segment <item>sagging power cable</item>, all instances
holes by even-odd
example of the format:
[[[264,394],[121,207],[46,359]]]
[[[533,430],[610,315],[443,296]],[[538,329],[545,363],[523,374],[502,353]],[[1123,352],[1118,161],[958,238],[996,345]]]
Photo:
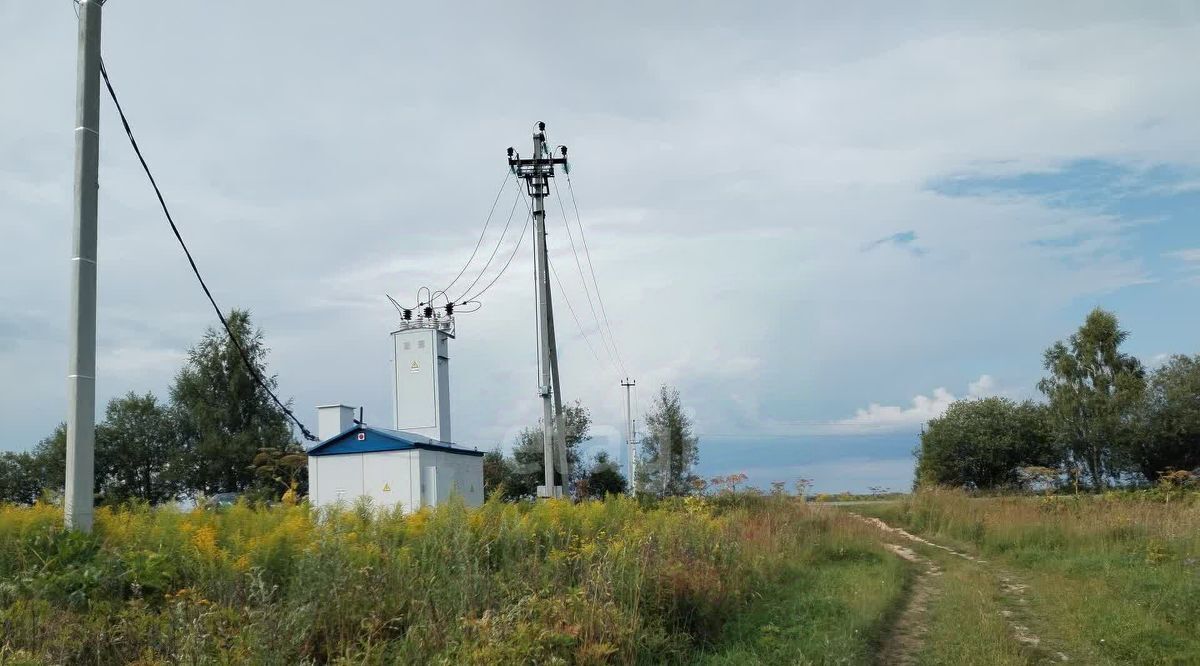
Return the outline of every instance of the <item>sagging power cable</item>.
[[[584,273],[581,260],[575,243],[570,220],[563,204],[563,198],[560,193],[555,179],[553,183],[556,198],[563,218],[563,222],[583,289],[604,349],[613,365],[617,365],[615,353],[615,342],[605,335],[605,330],[602,325],[600,317],[597,313],[588,283]],[[618,373],[622,372],[623,368],[618,369]]]
[[[623,374],[628,374],[616,344],[603,299],[599,288],[589,247],[587,243],[578,206],[569,172],[565,172],[567,183],[579,230],[593,284],[600,307],[601,314],[618,363],[622,370]]]
[[[100,69],[109,94],[115,106],[127,137],[137,157],[155,192],[159,203],[172,231],[184,253],[196,278],[240,357],[246,369],[258,387],[265,391],[282,411],[300,430],[305,439],[311,441],[318,441],[318,437],[313,434],[279,398],[266,382],[252,362],[247,352],[232,330],[225,316],[204,280],[190,251],[182,237],[178,227],[174,221],[163,196],[133,134],[129,123],[119,102],[102,59]]]

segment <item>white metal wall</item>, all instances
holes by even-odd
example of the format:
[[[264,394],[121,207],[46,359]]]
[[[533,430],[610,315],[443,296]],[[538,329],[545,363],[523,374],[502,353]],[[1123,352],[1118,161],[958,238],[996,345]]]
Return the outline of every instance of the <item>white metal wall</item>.
[[[479,506],[484,502],[482,457],[416,449],[407,451],[393,451],[309,457],[310,501],[314,506],[332,506],[340,501],[345,507],[353,506],[360,497],[369,497],[375,507],[390,508],[398,505],[408,512],[425,505],[433,506],[445,502],[455,491],[462,496],[467,506]]]
[[[457,454],[440,451],[421,450],[421,464],[423,468],[434,468],[436,472],[436,496],[432,498],[434,504],[446,501],[453,492],[459,492],[467,506],[479,506],[484,502],[483,483],[482,457]],[[427,497],[430,490],[426,489]]]
[[[449,401],[448,357],[448,337],[446,333],[430,328],[414,328],[392,333],[394,383],[393,387],[393,428],[426,436],[444,442],[451,441]]]
[[[331,456],[309,456],[310,474],[310,503],[319,506],[333,505],[339,501],[351,506],[363,493],[363,480],[362,476],[363,454]]]

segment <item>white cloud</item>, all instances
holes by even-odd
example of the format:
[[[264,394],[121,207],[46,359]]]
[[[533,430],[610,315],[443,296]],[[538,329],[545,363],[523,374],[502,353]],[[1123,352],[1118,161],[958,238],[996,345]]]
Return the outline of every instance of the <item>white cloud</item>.
[[[106,63],[182,231],[222,305],[250,307],[265,330],[283,394],[304,407],[336,399],[367,405],[368,418],[388,419],[387,332],[393,316],[383,292],[405,299],[416,287],[452,278],[469,254],[502,172],[505,146],[527,151],[531,122],[546,119],[553,141],[571,144],[574,184],[615,336],[644,401],[661,381],[677,384],[707,430],[771,433],[805,419],[829,424],[871,395],[899,396],[972,366],[983,348],[1013,384],[1028,385],[1042,347],[1064,331],[1064,306],[1146,281],[1127,220],[1026,195],[944,197],[928,185],[956,174],[995,175],[1046,171],[1085,157],[1127,164],[1196,163],[1200,132],[1189,111],[1200,106],[1200,90],[1180,63],[1193,60],[1200,23],[1156,8],[1098,7],[1085,18],[1043,2],[1005,10],[977,5],[913,11],[882,2],[866,27],[860,10],[812,15],[802,2],[743,8],[593,5],[347,6],[303,2],[287,15],[253,3],[194,5],[128,0],[106,13]],[[23,103],[1,107],[0,219],[0,284],[29,285],[0,292],[0,312],[48,311],[47,330],[66,331],[75,27],[70,9],[50,3],[8,3],[0,13],[0,58],[29,65],[0,69],[0,87]],[[173,360],[213,321],[106,102],[102,122],[100,288],[101,392],[121,394],[132,377],[148,386],[168,384]],[[478,314],[462,316],[451,354],[454,431],[471,443],[490,443],[537,418],[528,237],[525,246]],[[0,377],[23,376],[0,412],[15,447],[50,428],[62,415],[63,340],[15,347],[0,338]],[[589,404],[598,422],[621,429],[624,397],[607,360],[594,361],[565,309],[557,307],[565,396]],[[553,199],[549,225],[553,259],[587,331],[594,330]],[[945,403],[944,388],[905,406],[872,405],[860,411],[868,424],[915,423]],[[923,252],[862,252],[863,244],[911,231]],[[536,85],[510,64],[549,51]],[[535,22],[564,26],[532,42],[521,38]],[[148,329],[132,340],[120,330],[135,319]],[[981,377],[967,396],[996,390]],[[125,350],[141,346],[157,350],[145,358]]]
[[[996,383],[995,379],[990,375],[984,373],[978,380],[971,382],[968,386],[968,397],[975,398],[992,396],[997,394]]]
[[[941,416],[958,398],[944,387],[934,388],[931,395],[916,395],[909,406],[896,406],[873,403],[867,407],[858,409],[853,417],[839,421],[838,425],[847,427],[848,432],[874,430],[898,430],[909,429]],[[967,398],[975,399],[1001,395],[992,376],[985,374],[968,385]]]
[[[1164,257],[1171,258],[1190,264],[1200,264],[1200,248],[1189,248],[1166,253]]]
[[[1180,269],[1184,274],[1182,281],[1188,283],[1196,283],[1200,284],[1200,248],[1189,248],[1165,253],[1163,256],[1169,259],[1173,259],[1182,263]]]

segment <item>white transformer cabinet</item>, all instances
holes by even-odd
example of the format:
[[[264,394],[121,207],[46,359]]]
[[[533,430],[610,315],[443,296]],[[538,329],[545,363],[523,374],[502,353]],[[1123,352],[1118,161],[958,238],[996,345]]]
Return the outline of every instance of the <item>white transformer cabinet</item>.
[[[362,498],[368,498],[375,508],[400,508],[408,511],[443,503],[453,494],[459,494],[468,506],[479,506],[484,502],[482,452],[455,447],[417,434],[359,425],[323,442],[308,451],[310,503],[315,506],[353,506]]]
[[[424,319],[413,322],[404,322],[400,328],[392,333],[393,401],[394,429],[426,436],[439,441],[451,441],[451,427],[449,397],[449,349],[448,340],[454,337],[453,319]]]
[[[378,428],[354,422],[354,408],[339,404],[318,407],[319,444],[308,450],[310,501],[313,506],[352,505],[367,497],[375,507],[400,507],[409,511],[442,503],[453,494],[461,495],[468,506],[479,506],[484,500],[482,463],[483,453],[454,446],[450,439],[448,340],[454,337],[454,318],[405,320],[391,335],[393,382],[393,429]]]

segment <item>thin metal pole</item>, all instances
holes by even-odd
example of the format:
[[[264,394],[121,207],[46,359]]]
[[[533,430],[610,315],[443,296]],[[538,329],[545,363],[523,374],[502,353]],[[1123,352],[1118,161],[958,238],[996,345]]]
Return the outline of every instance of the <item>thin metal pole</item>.
[[[68,529],[91,532],[93,517],[95,418],[96,296],[97,270],[97,216],[101,27],[101,0],[79,0],[79,15],[77,85],[77,110],[75,131],[75,170],[73,242],[71,265],[71,307],[69,319],[69,351],[67,385],[68,402],[64,523]]]
[[[539,390],[543,403],[543,418],[542,423],[545,491],[548,497],[554,497],[554,434],[556,422],[552,398],[551,357],[549,339],[549,289],[546,244],[544,199],[548,183],[546,177],[540,173],[534,175],[529,181],[532,186],[533,210],[535,242],[535,257],[537,289],[538,328],[541,341],[540,346],[541,367],[539,381]],[[533,136],[533,160],[541,160],[544,148],[544,132],[540,129]]]

